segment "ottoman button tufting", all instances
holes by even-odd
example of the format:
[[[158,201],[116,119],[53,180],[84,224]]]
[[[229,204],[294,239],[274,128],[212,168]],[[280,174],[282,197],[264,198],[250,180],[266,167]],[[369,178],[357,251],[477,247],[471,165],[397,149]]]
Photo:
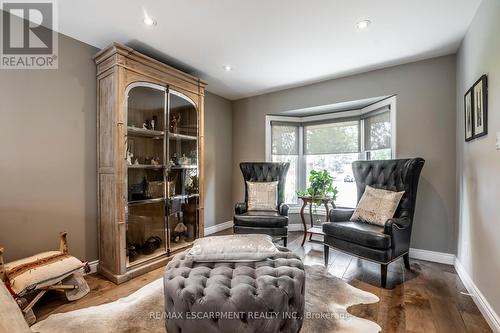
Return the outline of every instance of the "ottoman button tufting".
[[[210,332],[233,333],[232,328],[244,325],[245,332],[252,333],[298,333],[302,325],[305,304],[304,297],[305,275],[304,268],[298,256],[289,252],[279,252],[269,260],[241,263],[229,262],[206,263],[173,259],[166,267],[164,278],[165,290],[169,290],[169,295],[165,295],[165,309],[167,313],[185,313],[189,311],[194,311],[207,319],[187,319],[188,315],[166,319],[167,332],[199,333],[199,327],[205,322],[211,326]],[[264,318],[260,320],[249,320],[249,313],[286,313],[291,312],[283,318]],[[196,304],[196,311],[192,307],[186,308],[186,304]],[[266,331],[262,332],[262,320],[265,320]],[[219,309],[228,309],[227,312],[235,311],[231,314],[227,314]],[[185,253],[177,254],[181,259],[185,257]],[[182,281],[171,277],[182,276]],[[181,292],[186,286],[190,287]],[[211,282],[207,288],[209,278]]]

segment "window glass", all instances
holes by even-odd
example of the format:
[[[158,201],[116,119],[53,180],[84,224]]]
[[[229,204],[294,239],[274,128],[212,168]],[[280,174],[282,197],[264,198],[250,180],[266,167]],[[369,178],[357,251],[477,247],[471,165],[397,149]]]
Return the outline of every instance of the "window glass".
[[[299,127],[295,125],[277,124],[272,124],[272,155],[298,155],[299,151],[299,142],[298,144],[299,137],[298,133]]]
[[[357,192],[352,171],[352,162],[360,159],[360,155],[357,153],[349,153],[347,154],[310,155],[306,155],[306,176],[308,176],[311,170],[327,170],[333,178],[333,185],[337,187],[338,191],[336,205],[340,207],[355,207],[357,202]]]
[[[348,153],[356,153],[360,151],[359,142],[359,120],[347,121],[310,125],[304,126],[304,154],[316,155],[321,154]]]
[[[285,186],[285,203],[290,204],[297,204],[298,200],[296,192],[298,187],[298,163],[299,155],[272,155],[272,162],[289,162],[290,166],[287,174]]]
[[[290,166],[287,175],[285,186],[285,203],[292,204],[297,204],[297,199],[296,190],[298,186],[297,182],[299,178],[298,172],[299,150],[299,128],[298,124],[294,124],[272,123],[272,162],[289,162]]]

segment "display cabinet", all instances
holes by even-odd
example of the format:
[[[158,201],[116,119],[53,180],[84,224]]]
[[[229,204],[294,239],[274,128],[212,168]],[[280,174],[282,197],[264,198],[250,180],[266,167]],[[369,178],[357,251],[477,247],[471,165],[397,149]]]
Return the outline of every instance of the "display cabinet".
[[[190,246],[195,239],[203,236],[204,225],[203,216],[203,107],[205,83],[199,79],[179,71],[120,44],[116,44],[99,52],[94,58],[97,65],[98,162],[99,260],[98,271],[116,283],[120,283],[145,272],[164,265],[173,254]]]

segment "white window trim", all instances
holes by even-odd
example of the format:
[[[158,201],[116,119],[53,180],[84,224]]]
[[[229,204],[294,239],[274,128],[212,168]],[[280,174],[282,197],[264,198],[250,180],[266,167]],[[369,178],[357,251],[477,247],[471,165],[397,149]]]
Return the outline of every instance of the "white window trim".
[[[278,121],[293,123],[303,123],[329,120],[342,118],[359,117],[370,112],[386,107],[389,108],[391,123],[391,152],[392,158],[397,158],[396,140],[397,136],[397,96],[395,95],[360,109],[302,117],[269,115],[266,115],[265,134],[265,151],[266,161],[272,161],[272,147],[271,122]],[[302,174],[306,167],[305,163],[305,158],[299,158],[298,172],[299,176],[297,182],[300,188],[305,188],[307,180]],[[303,156],[303,128],[301,127],[299,131],[299,156]],[[290,205],[289,213],[300,213],[301,204]],[[361,151],[364,151],[364,130],[361,131]],[[317,210],[319,214],[324,214],[324,208],[318,206]]]

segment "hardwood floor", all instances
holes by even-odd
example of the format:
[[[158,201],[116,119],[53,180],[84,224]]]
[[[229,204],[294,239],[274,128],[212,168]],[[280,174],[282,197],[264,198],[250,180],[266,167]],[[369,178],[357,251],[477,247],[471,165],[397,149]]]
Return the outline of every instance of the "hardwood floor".
[[[477,333],[492,332],[471,298],[461,292],[468,293],[452,266],[410,259],[411,271],[405,270],[402,259],[391,264],[388,269],[388,289],[380,288],[379,265],[353,257],[331,249],[328,269],[329,273],[342,279],[354,286],[377,295],[380,299],[379,303],[367,305],[355,305],[348,310],[351,314],[377,322],[385,332],[462,333]],[[49,314],[63,312],[114,301],[131,293],[152,281],[162,277],[163,267],[117,286],[98,275],[86,276],[92,291],[85,298],[69,304],[61,294],[55,293],[46,296],[35,309],[38,320],[46,318]],[[306,265],[323,265],[323,244],[306,241],[305,247],[300,246],[302,236],[301,232],[291,232],[289,236],[288,248],[299,255]],[[216,234],[221,235],[232,233],[230,229]]]

